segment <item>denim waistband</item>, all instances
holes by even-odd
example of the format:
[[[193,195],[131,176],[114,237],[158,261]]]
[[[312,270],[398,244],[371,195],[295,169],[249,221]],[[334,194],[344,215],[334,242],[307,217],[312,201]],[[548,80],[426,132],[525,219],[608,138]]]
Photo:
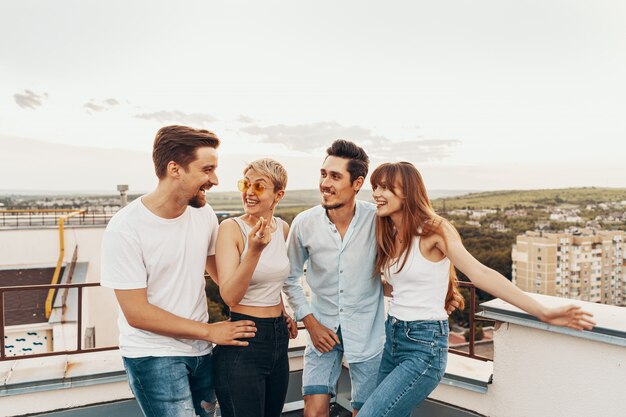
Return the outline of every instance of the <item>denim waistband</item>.
[[[391,325],[395,327],[412,328],[424,328],[422,329],[430,328],[438,330],[443,334],[448,334],[449,324],[447,320],[422,320],[406,321],[400,320],[390,315],[389,314],[388,320]]]
[[[272,325],[284,322],[285,319],[282,315],[277,317],[263,318],[252,316],[234,312],[231,312],[230,315],[231,321],[235,321],[248,320],[254,321],[256,326],[268,325]]]

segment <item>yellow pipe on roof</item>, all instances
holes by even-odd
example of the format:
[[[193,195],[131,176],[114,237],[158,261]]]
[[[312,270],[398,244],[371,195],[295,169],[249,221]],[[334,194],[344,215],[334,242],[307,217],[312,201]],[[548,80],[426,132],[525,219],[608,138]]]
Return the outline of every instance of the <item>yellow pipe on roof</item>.
[[[87,210],[81,209],[83,210],[75,210],[69,214],[65,216],[61,216],[59,219],[59,233],[60,251],[56,267],[52,279],[51,285],[55,285],[58,283],[62,264],[63,262],[65,249],[64,242],[64,225],[65,221],[71,217],[84,213]],[[52,309],[52,305],[54,297],[55,289],[50,289],[47,296],[45,304],[45,311],[46,319],[49,319],[51,314]]]

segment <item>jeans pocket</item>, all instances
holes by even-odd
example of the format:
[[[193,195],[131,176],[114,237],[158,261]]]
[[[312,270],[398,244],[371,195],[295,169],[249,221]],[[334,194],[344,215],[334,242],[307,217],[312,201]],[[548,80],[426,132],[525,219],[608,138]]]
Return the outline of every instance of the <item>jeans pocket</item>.
[[[417,329],[409,327],[405,331],[405,335],[408,340],[427,346],[432,347],[434,346],[435,333],[433,330],[425,329]]]

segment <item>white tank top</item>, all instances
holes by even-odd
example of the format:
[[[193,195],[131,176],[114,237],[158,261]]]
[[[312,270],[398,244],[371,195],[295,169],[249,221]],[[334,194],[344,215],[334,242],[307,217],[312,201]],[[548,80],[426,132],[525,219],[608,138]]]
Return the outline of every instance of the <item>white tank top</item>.
[[[388,314],[400,320],[406,321],[427,320],[447,320],[448,316],[445,310],[445,299],[447,292],[449,279],[450,263],[449,259],[445,258],[437,262],[430,261],[421,254],[419,247],[420,237],[416,236],[404,268],[398,272],[403,260],[402,255],[398,263],[390,267],[385,274],[388,282],[393,286],[392,297]]]
[[[277,226],[275,231],[272,234],[271,240],[262,252],[252,276],[247,290],[239,305],[256,306],[262,307],[273,306],[280,304],[280,295],[283,285],[289,274],[290,268],[286,244],[283,231],[284,223],[281,219],[274,217]],[[248,248],[248,244],[247,237],[252,228],[239,218],[233,218],[239,226],[244,238],[244,247],[240,259],[243,258]]]

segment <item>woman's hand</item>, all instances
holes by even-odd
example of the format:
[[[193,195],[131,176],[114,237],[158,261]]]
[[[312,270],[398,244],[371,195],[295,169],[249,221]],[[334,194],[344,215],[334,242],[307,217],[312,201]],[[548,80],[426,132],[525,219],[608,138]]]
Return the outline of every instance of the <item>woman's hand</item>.
[[[567,327],[577,330],[591,330],[596,323],[592,319],[593,315],[581,309],[581,307],[574,305],[567,305],[559,307],[545,308],[545,310],[539,318],[546,323]]]
[[[269,221],[261,217],[259,221],[257,222],[248,235],[248,248],[252,251],[257,253],[262,252],[265,247],[271,240],[271,233],[269,227]]]
[[[455,287],[449,296],[445,301],[445,308],[448,315],[452,314],[456,309],[462,310],[465,306],[465,301],[463,296],[460,292],[458,287]]]
[[[290,339],[294,339],[297,337],[298,333],[297,325],[296,321],[292,318],[284,311],[283,310],[283,315],[285,318],[286,323],[288,330]]]

